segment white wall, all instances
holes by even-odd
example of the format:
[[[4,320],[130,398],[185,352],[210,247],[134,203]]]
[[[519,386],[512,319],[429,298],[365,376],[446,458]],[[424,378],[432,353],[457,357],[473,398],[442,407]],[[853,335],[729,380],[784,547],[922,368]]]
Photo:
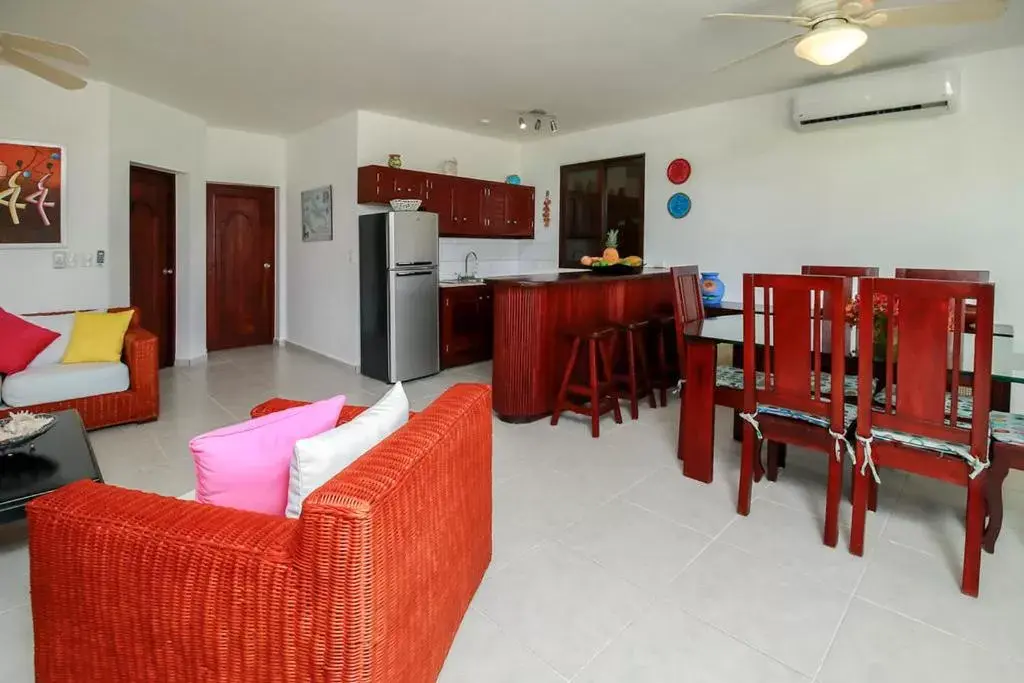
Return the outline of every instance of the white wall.
[[[654,264],[698,263],[705,270],[720,270],[731,299],[739,296],[742,273],[760,271],[796,272],[801,264],[876,265],[888,274],[897,266],[923,266],[990,270],[997,285],[997,320],[1024,328],[1024,269],[1019,264],[1024,248],[1024,166],[1019,159],[1024,148],[1024,90],[1020,86],[1024,47],[956,60],[963,73],[963,108],[959,114],[942,118],[876,123],[811,133],[797,133],[788,127],[788,93],[740,100],[553,138],[523,146],[523,179],[538,188],[537,240],[523,247],[521,259],[556,263],[560,165],[638,153],[647,155],[645,257]],[[679,155],[690,159],[694,169],[691,181],[678,188],[692,196],[693,212],[680,222],[667,216],[666,201],[676,189],[665,177],[666,164]],[[545,231],[539,215],[545,189],[552,191],[552,227]]]
[[[287,280],[286,234],[287,218],[287,165],[286,142],[283,137],[252,133],[229,129],[209,127],[206,131],[206,178],[209,182],[270,187],[276,188],[277,215],[276,264],[276,338],[281,339],[286,338],[287,298],[285,287]]]
[[[356,197],[358,112],[352,112],[287,138],[287,215],[285,244],[287,281],[286,285],[287,337],[291,342],[349,364],[358,364],[360,355],[359,319],[358,246],[358,226]],[[303,243],[301,236],[301,192],[325,185],[333,186],[333,212],[334,235],[332,241]]]
[[[5,93],[0,110],[0,139],[64,145],[66,155],[64,161],[65,205],[62,210],[67,248],[79,254],[109,248],[109,126],[110,88],[101,82],[79,91],[65,91],[14,68],[0,68],[0,92]],[[52,249],[0,248],[0,306],[15,312],[38,312],[106,306],[109,296],[107,270],[99,268],[52,269]]]
[[[404,168],[440,173],[441,163],[452,158],[457,159],[459,176],[502,182],[508,175],[521,173],[521,144],[510,142],[362,110],[358,114],[358,165],[385,164],[390,153],[401,153]],[[514,240],[496,240],[443,238],[440,243],[441,277],[449,277],[464,270],[465,257],[471,250],[477,254],[479,261],[478,273],[485,276],[519,273],[519,242]],[[382,211],[381,207],[363,207],[362,212]]]

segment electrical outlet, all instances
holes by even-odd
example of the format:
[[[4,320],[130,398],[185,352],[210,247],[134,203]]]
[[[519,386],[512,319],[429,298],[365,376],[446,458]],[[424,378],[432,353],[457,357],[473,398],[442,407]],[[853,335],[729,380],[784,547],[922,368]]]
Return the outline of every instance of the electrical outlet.
[[[53,262],[52,267],[55,269],[63,269],[67,267],[67,252],[63,251],[54,251],[52,254],[52,260]]]
[[[97,250],[95,262],[97,267],[101,267],[105,265],[105,258],[106,254],[104,250]]]

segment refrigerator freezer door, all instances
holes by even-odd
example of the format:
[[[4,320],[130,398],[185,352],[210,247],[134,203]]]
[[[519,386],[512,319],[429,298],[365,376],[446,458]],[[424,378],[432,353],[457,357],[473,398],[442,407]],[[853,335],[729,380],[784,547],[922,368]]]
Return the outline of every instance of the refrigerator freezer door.
[[[386,267],[390,269],[397,269],[438,265],[439,255],[438,228],[438,217],[435,213],[418,212],[392,212],[388,214],[387,229],[388,263]]]
[[[391,300],[389,322],[389,380],[393,382],[409,380],[439,373],[439,316],[438,271],[433,269],[389,271],[389,295]]]

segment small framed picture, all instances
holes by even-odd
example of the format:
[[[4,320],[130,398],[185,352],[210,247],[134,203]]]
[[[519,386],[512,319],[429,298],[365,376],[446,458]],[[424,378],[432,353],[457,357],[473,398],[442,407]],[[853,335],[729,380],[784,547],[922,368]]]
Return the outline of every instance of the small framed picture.
[[[332,186],[323,186],[301,192],[302,230],[302,238],[304,242],[333,241],[333,193]]]

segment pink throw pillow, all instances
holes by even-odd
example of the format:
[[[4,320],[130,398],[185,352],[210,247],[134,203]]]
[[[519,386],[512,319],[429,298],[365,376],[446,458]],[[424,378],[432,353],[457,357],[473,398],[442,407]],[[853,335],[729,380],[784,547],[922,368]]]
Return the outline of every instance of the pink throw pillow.
[[[296,441],[317,435],[334,428],[345,401],[345,395],[271,414],[236,425],[225,427],[197,437],[189,443],[195,464],[197,484],[196,501],[205,503],[280,516],[284,516],[287,504],[291,458]]]
[[[54,341],[60,337],[59,333],[31,323],[0,308],[0,375],[14,374],[23,370],[44,350]]]

